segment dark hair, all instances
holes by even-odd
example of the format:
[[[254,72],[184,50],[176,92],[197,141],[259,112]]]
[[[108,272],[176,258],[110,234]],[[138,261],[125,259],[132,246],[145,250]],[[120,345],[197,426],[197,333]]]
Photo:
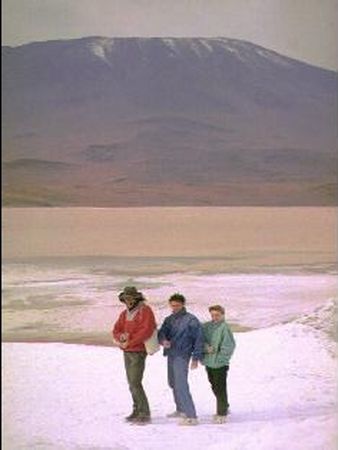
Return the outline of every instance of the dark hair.
[[[225,313],[225,312],[224,308],[220,305],[213,305],[209,307],[209,312],[214,311],[220,312],[220,313],[224,315]]]
[[[180,293],[176,293],[174,294],[169,298],[169,302],[171,302],[173,301],[182,303],[184,305],[186,301],[185,297],[181,294]]]

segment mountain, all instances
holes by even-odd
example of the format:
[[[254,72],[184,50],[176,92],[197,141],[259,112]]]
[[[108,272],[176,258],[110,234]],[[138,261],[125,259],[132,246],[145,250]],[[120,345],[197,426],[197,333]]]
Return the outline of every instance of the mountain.
[[[38,42],[16,47],[2,47],[3,139],[4,205],[77,205],[100,206],[161,205],[331,205],[336,202],[337,126],[336,122],[337,94],[337,73],[303,63],[245,41],[221,38],[117,38],[90,37],[81,39]]]

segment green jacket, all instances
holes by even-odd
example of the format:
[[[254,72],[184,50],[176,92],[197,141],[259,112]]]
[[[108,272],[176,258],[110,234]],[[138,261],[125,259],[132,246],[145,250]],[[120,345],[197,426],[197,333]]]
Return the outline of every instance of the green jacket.
[[[203,364],[208,367],[213,368],[219,368],[226,365],[229,365],[230,359],[234,351],[236,344],[231,330],[225,321],[219,322],[218,323],[210,321],[203,324],[203,332],[206,345],[209,345],[213,347],[214,351],[213,353],[204,353]]]

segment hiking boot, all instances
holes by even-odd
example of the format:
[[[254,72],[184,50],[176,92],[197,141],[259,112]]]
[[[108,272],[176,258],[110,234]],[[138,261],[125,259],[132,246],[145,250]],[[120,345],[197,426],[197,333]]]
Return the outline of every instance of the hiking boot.
[[[213,423],[218,424],[222,424],[226,423],[227,417],[226,415],[215,415],[213,419]]]
[[[135,411],[133,411],[129,416],[125,417],[125,419],[127,422],[131,422],[135,420],[137,417],[137,412]]]
[[[184,413],[179,411],[175,411],[175,412],[167,414],[166,418],[181,418],[185,417],[185,414]]]
[[[184,417],[179,423],[179,425],[184,426],[194,426],[198,424],[198,422],[197,418],[192,418]]]
[[[151,417],[149,416],[139,416],[134,419],[131,421],[135,424],[143,425],[146,424],[151,423]]]

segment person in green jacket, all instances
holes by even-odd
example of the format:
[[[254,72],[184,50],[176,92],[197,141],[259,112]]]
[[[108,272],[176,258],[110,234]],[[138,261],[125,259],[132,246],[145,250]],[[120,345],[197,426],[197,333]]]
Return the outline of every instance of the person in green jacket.
[[[208,377],[212,390],[216,397],[217,403],[217,413],[214,417],[215,423],[224,423],[229,410],[227,390],[227,376],[229,368],[230,359],[235,349],[235,341],[230,328],[225,321],[225,312],[223,307],[219,305],[209,306],[209,311],[211,316],[211,320],[203,324],[203,330],[205,342],[205,354],[202,362],[206,367]]]

